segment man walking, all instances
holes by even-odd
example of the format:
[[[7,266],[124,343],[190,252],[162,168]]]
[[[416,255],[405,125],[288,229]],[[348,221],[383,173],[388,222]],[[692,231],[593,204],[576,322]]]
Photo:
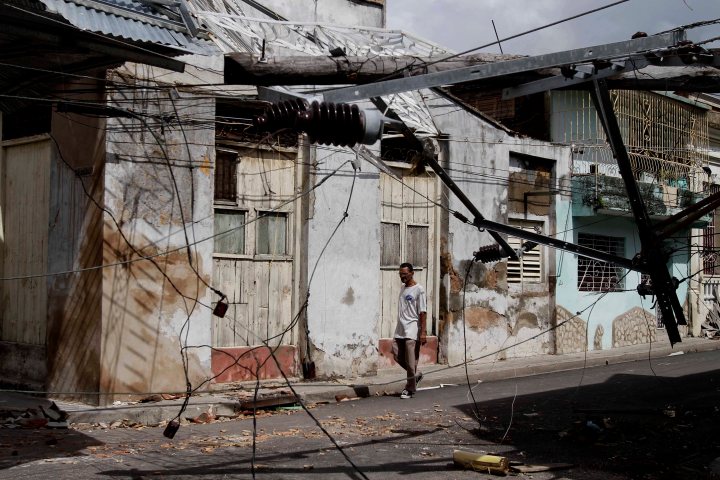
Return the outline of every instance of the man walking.
[[[420,346],[426,344],[426,313],[427,303],[425,290],[421,285],[415,282],[413,267],[410,263],[402,263],[399,272],[400,279],[404,285],[399,295],[398,320],[394,336],[393,353],[395,360],[408,373],[405,387],[399,398],[408,399],[414,396],[417,384],[422,378],[422,373],[417,374],[417,363],[419,358]]]

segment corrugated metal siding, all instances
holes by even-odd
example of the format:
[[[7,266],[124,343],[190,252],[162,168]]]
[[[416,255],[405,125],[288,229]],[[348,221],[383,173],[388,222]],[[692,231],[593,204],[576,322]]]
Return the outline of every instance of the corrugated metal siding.
[[[93,2],[98,8],[89,7],[73,2],[69,2],[62,0],[40,0],[51,12],[62,16],[74,26],[82,30],[94,32],[134,41],[155,43],[198,53],[208,53],[207,49],[197,44],[195,39],[178,30],[185,29],[181,24],[171,28],[171,22],[168,18],[158,14],[152,13],[148,9],[137,2],[118,0],[111,2]],[[128,10],[127,16],[102,10],[104,4],[113,12]],[[132,16],[146,17],[145,21],[138,20]],[[162,23],[168,26],[164,27],[153,23]]]

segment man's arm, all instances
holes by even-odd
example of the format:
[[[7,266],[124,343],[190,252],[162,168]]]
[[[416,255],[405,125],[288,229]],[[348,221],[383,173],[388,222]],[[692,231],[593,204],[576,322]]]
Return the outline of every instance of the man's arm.
[[[427,340],[426,335],[426,312],[421,312],[419,315],[419,329],[420,333],[419,338],[421,345],[422,345],[426,344]]]

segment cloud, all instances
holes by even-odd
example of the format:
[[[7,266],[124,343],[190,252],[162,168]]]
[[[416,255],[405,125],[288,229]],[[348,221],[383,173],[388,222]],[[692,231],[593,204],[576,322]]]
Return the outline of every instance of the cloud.
[[[387,27],[402,29],[457,51],[462,51],[492,42],[495,38],[491,21],[495,22],[500,39],[602,6],[608,3],[589,0],[468,0],[387,0]],[[506,53],[539,54],[629,39],[637,31],[656,33],[681,25],[720,17],[720,3],[716,0],[631,0],[625,3],[504,43],[503,48]],[[720,25],[714,25],[690,33],[690,38],[696,41],[720,35]],[[482,51],[498,52],[498,46],[492,46]],[[716,42],[712,47],[720,47],[720,42]]]

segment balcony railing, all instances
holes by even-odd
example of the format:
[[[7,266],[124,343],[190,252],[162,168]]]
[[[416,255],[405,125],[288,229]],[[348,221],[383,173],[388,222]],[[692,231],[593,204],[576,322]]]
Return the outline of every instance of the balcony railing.
[[[572,211],[574,216],[594,216],[598,214],[615,215],[621,216],[631,213],[631,209],[624,182],[621,177],[598,174],[575,175],[572,179]],[[653,218],[664,218],[672,215],[705,198],[707,194],[694,192],[685,184],[681,180],[674,185],[670,185],[638,181],[638,185],[649,215]],[[706,226],[710,220],[710,215],[701,218],[692,225],[693,229]]]

